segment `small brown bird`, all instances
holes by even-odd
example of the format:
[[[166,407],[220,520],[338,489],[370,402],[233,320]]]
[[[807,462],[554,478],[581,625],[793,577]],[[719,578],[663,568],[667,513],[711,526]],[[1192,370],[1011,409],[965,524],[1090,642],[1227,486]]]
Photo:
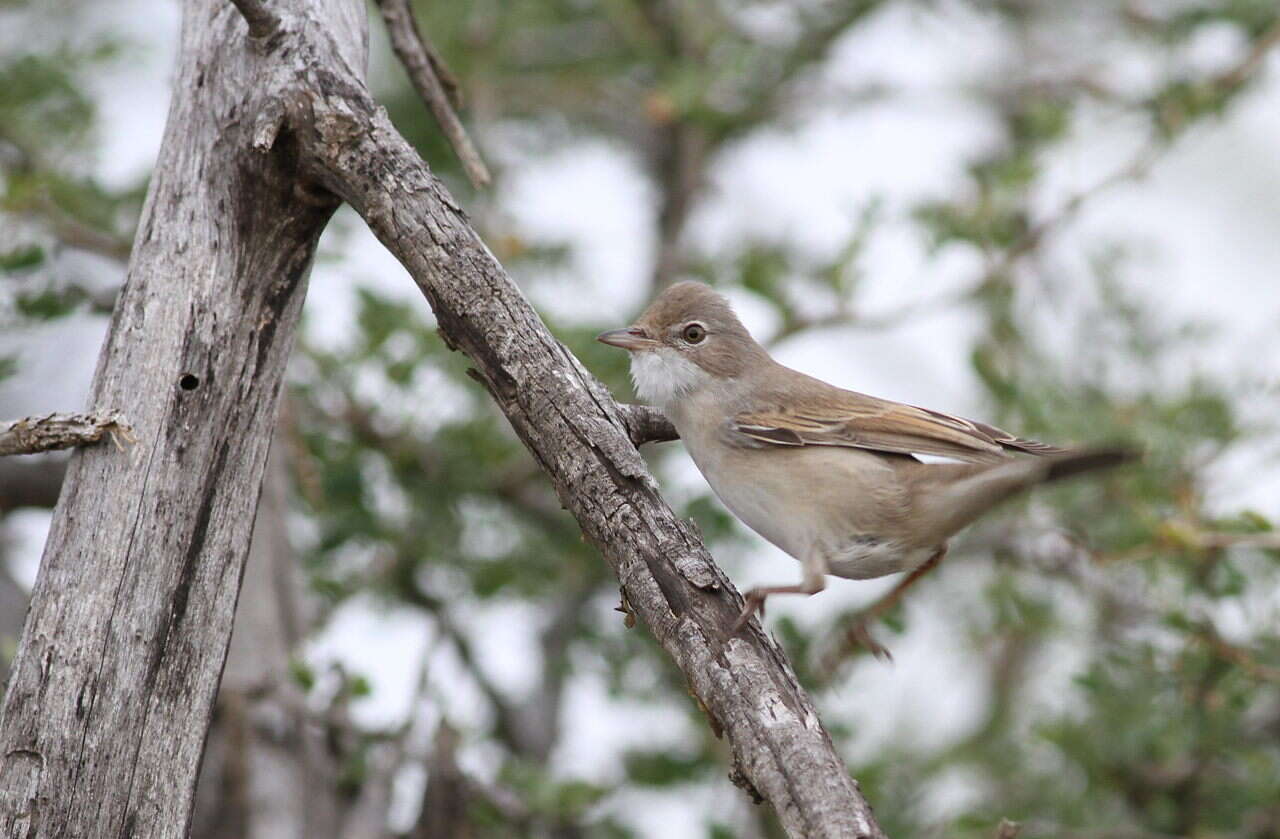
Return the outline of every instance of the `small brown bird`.
[[[743,326],[725,299],[702,283],[682,282],[665,289],[633,326],[600,334],[600,342],[629,350],[636,394],[668,415],[693,460],[723,504],[752,529],[802,563],[803,579],[798,583],[751,589],[735,632],[772,593],[819,593],[828,573],[851,579],[868,579],[937,563],[950,537],[998,503],[1037,484],[1123,463],[1135,455],[1126,449],[1062,449],[1015,436],[990,425],[838,388],[777,363]],[[921,463],[916,454],[946,457],[959,463]]]

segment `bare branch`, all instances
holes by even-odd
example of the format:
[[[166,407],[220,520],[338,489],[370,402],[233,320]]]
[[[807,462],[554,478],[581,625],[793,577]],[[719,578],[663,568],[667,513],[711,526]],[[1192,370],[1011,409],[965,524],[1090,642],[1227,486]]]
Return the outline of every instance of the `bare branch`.
[[[269,7],[267,0],[231,0],[248,24],[251,35],[257,38],[268,38],[279,30],[281,23],[279,15]]]
[[[191,792],[221,670],[284,370],[316,241],[336,206],[329,194],[346,199],[407,269],[431,303],[443,338],[466,355],[565,505],[617,575],[628,603],[687,677],[690,691],[732,750],[735,778],[769,801],[790,836],[882,839],[884,835],[779,646],[753,621],[740,633],[729,632],[744,602],[689,525],[664,504],[611,395],[548,330],[445,190],[371,97],[363,81],[365,33],[351,0],[235,0],[256,34],[275,32],[275,49],[244,49],[239,21],[217,0],[189,0],[169,125],[143,215],[128,277],[94,385],[102,405],[124,398],[149,443],[146,458],[107,457],[93,449],[75,457],[50,535],[0,723],[0,828],[39,837],[133,832],[139,839],[180,834],[191,817]],[[282,104],[291,142],[288,153],[253,153],[258,115]]]
[[[1255,39],[1251,47],[1240,62],[1214,79],[1212,83],[1223,89],[1229,90],[1239,86],[1254,76],[1262,66],[1269,52],[1280,44],[1280,18]]]
[[[666,442],[679,439],[679,434],[671,423],[660,410],[648,406],[635,404],[623,404],[618,406],[622,421],[632,442],[636,447],[651,442]]]
[[[102,231],[88,225],[63,210],[46,194],[40,194],[33,200],[31,209],[44,220],[51,234],[63,245],[110,259],[123,265],[127,262],[132,246],[131,241]]]
[[[461,162],[469,180],[477,188],[483,188],[491,182],[490,172],[454,110],[450,100],[450,90],[456,97],[457,83],[438,54],[422,34],[411,6],[408,0],[377,0],[393,48],[406,70],[415,88],[426,103]]]
[[[105,446],[88,447],[72,456],[52,523],[0,713],[0,834],[40,839],[96,835],[155,839],[185,835],[190,824],[197,772],[225,659],[282,382],[317,241],[337,202],[305,191],[285,154],[256,154],[251,147],[252,116],[264,110],[280,51],[258,43],[246,49],[247,28],[223,0],[187,0],[168,123],[143,210],[124,288],[95,372],[92,405],[127,407],[129,420],[146,436],[144,456],[120,457]],[[308,0],[307,4],[270,0],[269,8],[299,26],[357,27],[349,0]],[[361,31],[329,60],[364,67]],[[113,415],[102,424],[124,429],[124,421]]]
[[[53,413],[46,415],[29,417],[9,422],[0,427],[0,456],[37,453],[94,444],[108,434],[118,447],[123,448],[122,442],[135,442],[131,427],[118,411],[83,413]]]
[[[327,72],[322,86],[310,83],[307,67],[335,63],[298,49],[300,88],[279,99],[298,103],[290,119],[304,163],[322,185],[348,201],[406,268],[433,306],[441,334],[449,346],[464,351],[519,436],[550,478],[561,501],[618,575],[628,603],[681,668],[713,728],[728,737],[738,776],[772,805],[792,836],[880,837],[884,836],[779,647],[753,621],[746,631],[732,636],[728,631],[741,610],[742,598],[706,551],[692,526],[679,520],[662,501],[611,395],[551,334],[469,224],[458,205],[391,124],[358,78]]]

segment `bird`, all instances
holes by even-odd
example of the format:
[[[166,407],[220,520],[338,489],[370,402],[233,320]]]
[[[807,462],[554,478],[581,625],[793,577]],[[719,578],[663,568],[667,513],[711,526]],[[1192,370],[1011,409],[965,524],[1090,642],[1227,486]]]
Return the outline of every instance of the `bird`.
[[[771,595],[789,593],[812,595],[824,590],[828,574],[856,581],[911,571],[901,588],[940,561],[952,536],[1003,501],[1040,484],[1135,460],[1138,452],[1125,446],[1067,449],[1020,437],[985,423],[843,389],[779,364],[743,325],[726,298],[706,284],[685,280],[663,290],[631,327],[602,332],[596,340],[629,351],[631,375],[637,397],[663,412],[674,426],[693,461],[723,505],[752,530],[801,563],[800,582],[751,588],[731,632],[738,632]]]

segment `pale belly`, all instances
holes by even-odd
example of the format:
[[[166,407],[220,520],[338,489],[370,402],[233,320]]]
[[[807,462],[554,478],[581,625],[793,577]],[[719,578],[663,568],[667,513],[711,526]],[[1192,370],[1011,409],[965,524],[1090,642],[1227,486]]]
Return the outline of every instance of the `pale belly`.
[[[805,474],[823,475],[818,482],[800,482],[789,477],[795,470],[779,471],[780,459],[766,456],[709,462],[694,445],[689,451],[716,495],[732,513],[751,529],[790,555],[802,560],[814,551],[825,557],[830,574],[851,579],[867,579],[913,569],[931,557],[933,548],[908,547],[873,525],[884,518],[877,506],[886,503],[885,499],[865,490],[866,468],[880,468],[877,459],[855,464],[843,472],[826,469],[803,470]],[[784,456],[790,459],[786,466],[798,466],[797,459],[808,459],[810,450],[789,450]],[[875,457],[858,452],[849,452],[854,458]],[[822,455],[816,451],[811,455],[820,463]]]

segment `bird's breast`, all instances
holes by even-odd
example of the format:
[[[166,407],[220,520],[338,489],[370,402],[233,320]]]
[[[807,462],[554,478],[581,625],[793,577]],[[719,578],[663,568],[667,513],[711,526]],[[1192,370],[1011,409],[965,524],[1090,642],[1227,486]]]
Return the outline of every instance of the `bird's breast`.
[[[882,457],[858,450],[818,447],[745,449],[723,444],[712,429],[676,422],[688,452],[721,502],[749,528],[798,560],[816,551],[827,557],[831,574],[852,579],[867,579],[914,568],[929,557],[932,551],[908,544],[899,531],[908,500],[892,466]]]

